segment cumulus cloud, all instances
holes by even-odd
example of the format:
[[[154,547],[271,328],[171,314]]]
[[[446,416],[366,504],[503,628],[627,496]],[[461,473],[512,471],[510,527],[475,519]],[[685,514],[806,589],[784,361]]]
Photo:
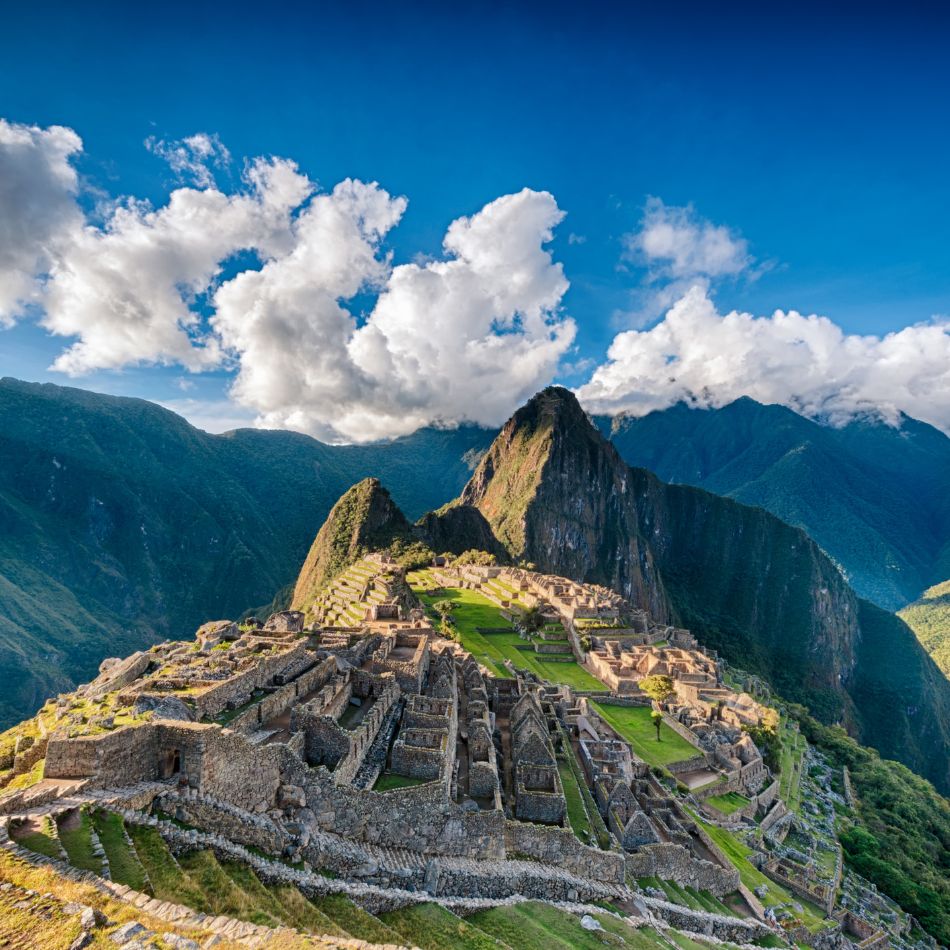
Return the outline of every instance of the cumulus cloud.
[[[647,202],[640,228],[624,237],[625,252],[631,259],[642,259],[651,270],[653,278],[666,277],[674,279],[713,278],[738,275],[749,269],[753,263],[746,240],[725,226],[715,224],[697,214],[692,206],[681,207],[667,206],[660,198],[650,198]]]
[[[76,203],[78,177],[70,160],[82,150],[81,138],[70,129],[55,126],[45,129],[0,120],[0,327],[10,326],[28,304],[36,303],[42,284],[41,276],[49,271],[57,251],[82,224],[82,215]]]
[[[52,367],[73,376],[138,364],[175,364],[193,372],[226,366],[236,373],[230,396],[262,425],[291,427],[333,440],[363,440],[406,433],[428,423],[471,421],[497,425],[523,399],[551,380],[575,336],[575,323],[559,312],[568,281],[546,247],[563,215],[551,194],[527,190],[499,198],[474,215],[453,221],[446,232],[443,258],[394,266],[383,241],[405,212],[406,198],[391,196],[377,184],[346,180],[324,194],[288,159],[259,158],[247,164],[237,188],[221,190],[212,171],[229,164],[231,156],[216,136],[200,133],[177,142],[149,139],[146,147],[166,160],[182,182],[159,207],[128,197],[113,202],[100,222],[85,217],[80,208],[73,160],[83,146],[72,130],[3,125],[0,129],[0,319],[9,324],[27,301],[37,304],[38,320],[50,333],[70,339]],[[365,292],[377,298],[366,318],[355,315],[352,300]]]
[[[651,197],[647,201],[639,228],[623,236],[623,261],[645,267],[644,283],[633,291],[629,308],[614,315],[615,323],[641,328],[656,319],[693,286],[711,288],[716,282],[743,277],[753,279],[764,270],[751,254],[746,240],[730,228],[715,224],[698,214],[692,205],[681,207],[667,205],[659,198]]]
[[[894,425],[902,412],[950,432],[950,320],[910,326],[882,337],[849,335],[826,317],[779,311],[766,318],[736,311],[720,315],[704,286],[691,288],[656,326],[644,331],[626,331],[615,336],[606,361],[577,392],[585,407],[594,412],[643,414],[684,400],[700,407],[720,407],[745,394],[763,403],[781,403],[807,416],[840,425],[861,413],[876,414]]]
[[[146,148],[166,161],[172,170],[181,181],[189,181],[202,188],[211,187],[214,183],[213,168],[225,169],[231,164],[231,154],[216,134],[197,133],[180,140],[167,141],[150,136],[145,142]]]
[[[218,341],[203,331],[200,313],[193,306],[197,298],[211,287],[224,262],[239,251],[252,250],[265,259],[287,252],[292,245],[291,212],[308,196],[312,186],[291,161],[258,159],[248,167],[241,191],[228,195],[214,188],[181,188],[173,191],[166,205],[156,210],[146,203],[128,200],[116,207],[103,227],[84,226],[58,253],[45,286],[43,325],[54,334],[79,338],[55,360],[53,367],[72,376],[98,369],[113,369],[136,363],[177,363],[192,371],[219,364],[221,357]]]
[[[394,199],[376,185],[347,181],[312,202],[296,223],[294,252],[222,285],[215,296],[214,328],[240,365],[232,393],[238,401],[260,411],[262,424],[300,429],[328,439],[363,440],[407,433],[427,423],[467,420],[497,425],[519,402],[552,379],[561,357],[573,343],[575,325],[557,311],[568,285],[561,267],[544,247],[563,214],[550,194],[527,190],[495,200],[473,216],[452,222],[443,243],[448,260],[406,264],[391,269],[379,256],[379,243],[404,212],[405,199]],[[341,302],[366,286],[380,290],[375,306],[361,327]]]

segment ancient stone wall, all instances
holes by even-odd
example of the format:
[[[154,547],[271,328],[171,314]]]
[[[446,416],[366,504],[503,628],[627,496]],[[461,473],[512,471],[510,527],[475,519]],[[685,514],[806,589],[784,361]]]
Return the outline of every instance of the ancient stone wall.
[[[313,656],[309,650],[306,641],[302,640],[298,645],[290,650],[282,650],[271,656],[262,656],[246,671],[193,697],[197,717],[201,719],[212,719],[228,708],[234,708],[242,705],[250,700],[255,689],[273,684],[274,676],[282,671],[293,669],[302,663],[311,661]]]
[[[300,698],[326,684],[336,672],[336,660],[332,657],[328,657],[287,684],[278,688],[229,723],[229,728],[238,731],[254,731],[267,721],[282,714],[292,707]]]
[[[695,857],[687,848],[677,844],[661,843],[646,846],[625,856],[627,874],[633,878],[655,876],[665,880],[671,880],[682,886],[689,886],[708,891],[718,897],[736,890],[739,884],[739,873],[731,866],[725,867]]]
[[[360,841],[423,852],[488,860],[502,858],[504,854],[504,815],[498,811],[469,812],[447,799],[444,783],[432,783],[414,788],[393,790],[383,793],[359,790],[333,783],[333,777],[321,769],[314,769],[304,779],[307,801],[321,829]]]
[[[605,851],[583,845],[570,830],[522,823],[508,820],[504,825],[504,843],[511,856],[525,855],[533,859],[556,865],[574,874],[606,882],[623,883],[625,869],[624,856],[618,851]]]
[[[47,749],[44,777],[69,779],[94,776],[100,784],[119,787],[160,778],[160,768],[156,726],[150,724],[142,726],[121,728],[101,735],[70,738],[53,733]]]

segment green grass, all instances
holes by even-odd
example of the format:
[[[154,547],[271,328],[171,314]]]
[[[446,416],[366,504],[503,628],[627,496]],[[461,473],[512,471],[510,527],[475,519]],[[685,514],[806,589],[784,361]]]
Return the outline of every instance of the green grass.
[[[749,799],[736,792],[731,792],[721,795],[711,796],[705,799],[705,802],[713,807],[724,815],[730,815],[749,804]]]
[[[559,757],[557,764],[567,805],[567,812],[570,825],[576,837],[586,844],[592,843],[592,831],[591,824],[580,788],[576,776],[567,760]]]
[[[42,820],[43,831],[31,833],[17,839],[18,843],[24,847],[36,853],[60,860],[63,854],[56,840],[56,833],[51,820],[47,817]]]
[[[494,937],[504,945],[521,950],[603,950],[604,946],[627,947],[637,950],[655,950],[670,947],[656,932],[647,928],[636,929],[610,915],[595,915],[604,929],[600,931],[587,931],[580,925],[580,917],[542,903],[528,902],[480,911],[468,918],[470,922]]]
[[[610,847],[611,837],[596,804],[592,793],[584,777],[583,769],[577,759],[568,737],[562,732],[562,757],[558,762],[559,772],[565,764],[573,776],[574,783],[582,798],[588,822],[596,841],[592,840],[588,843],[595,844],[605,850]],[[568,797],[568,787],[564,780],[564,776],[562,771],[562,784],[565,790],[565,796]],[[573,828],[573,820],[570,812],[571,804],[568,798],[568,814]]]
[[[98,874],[102,873],[102,860],[93,853],[91,836],[92,826],[92,820],[86,811],[82,810],[78,816],[78,824],[73,828],[65,828],[66,822],[61,822],[58,829],[59,839],[69,858],[70,863],[75,867],[82,870],[88,870]]]
[[[415,787],[422,784],[426,784],[428,780],[404,776],[391,773],[384,773],[380,775],[375,784],[373,790],[379,792],[383,792],[397,789]]]
[[[501,677],[510,676],[503,663],[509,659],[516,668],[533,672],[552,683],[561,683],[583,690],[605,690],[604,685],[576,663],[545,659],[513,631],[502,633],[482,633],[477,629],[510,628],[510,622],[503,617],[500,609],[480,593],[467,589],[445,589],[437,595],[428,594],[417,587],[416,592],[432,614],[431,607],[436,600],[450,600],[456,605],[451,618],[459,633],[461,645],[495,675]]]
[[[179,858],[180,867],[206,896],[210,907],[210,913],[229,916],[267,926],[277,926],[278,919],[262,907],[260,901],[234,882],[224,870],[210,851],[194,851]]]
[[[147,880],[143,867],[134,851],[129,847],[124,834],[124,824],[120,816],[109,812],[94,812],[92,816],[93,823],[108,860],[112,880],[143,892],[147,890]]]
[[[338,922],[333,919],[305,897],[297,888],[291,885],[280,885],[267,888],[280,906],[284,923],[298,930],[316,934],[343,937],[353,936],[350,932]]]
[[[355,904],[348,898],[341,894],[334,894],[310,899],[315,907],[354,938],[370,943],[391,944],[400,944],[403,939],[401,935]]]
[[[504,945],[476,926],[460,918],[438,905],[429,903],[404,908],[379,915],[379,919],[403,938],[423,950],[497,950]]]
[[[155,828],[130,825],[128,831],[138,857],[149,878],[153,895],[158,899],[186,905],[200,912],[211,913],[211,903],[202,890],[178,864],[159,833]]]
[[[780,796],[790,810],[799,812],[801,805],[801,778],[807,742],[799,732],[788,727],[787,722],[783,719],[780,727],[781,749],[779,766],[780,770]]]
[[[595,703],[596,709],[603,717],[631,746],[636,754],[651,766],[664,766],[699,755],[699,750],[684,739],[665,723],[661,723],[659,742],[656,737],[656,730],[651,719],[651,707],[624,707]]]

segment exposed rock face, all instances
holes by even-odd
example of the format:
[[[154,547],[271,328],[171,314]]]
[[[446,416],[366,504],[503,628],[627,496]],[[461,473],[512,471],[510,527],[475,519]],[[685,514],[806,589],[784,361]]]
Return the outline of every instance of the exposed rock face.
[[[830,559],[804,533],[764,511],[695,488],[665,484],[647,470],[629,468],[594,427],[570,391],[551,386],[513,415],[484,457],[456,504],[421,520],[431,538],[439,537],[451,517],[453,549],[484,546],[482,522],[486,522],[513,560],[533,561],[539,570],[611,586],[659,619],[680,623],[736,663],[767,676],[784,696],[806,703],[825,721],[841,720],[865,742],[911,766],[943,789],[950,787],[950,687],[904,623],[860,601]],[[461,537],[467,524],[474,527],[470,538]]]
[[[296,583],[292,603],[293,610],[306,611],[326,583],[369,551],[386,547],[398,539],[409,539],[412,527],[377,478],[367,478],[353,486],[338,500],[315,538]]]
[[[514,560],[534,561],[538,570],[611,587],[650,611],[658,621],[671,619],[670,605],[647,542],[641,537],[629,470],[606,440],[594,429],[572,393],[553,386],[537,395],[507,422],[462,493],[461,504],[479,510]]]

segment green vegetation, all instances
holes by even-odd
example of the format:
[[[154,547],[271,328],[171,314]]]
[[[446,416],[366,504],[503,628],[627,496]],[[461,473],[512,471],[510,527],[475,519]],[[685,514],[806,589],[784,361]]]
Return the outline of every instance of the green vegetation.
[[[66,853],[71,864],[79,869],[92,871],[97,874],[102,874],[102,861],[93,853],[91,836],[92,826],[92,819],[86,810],[82,809],[69,815],[58,823],[59,839]]]
[[[409,578],[418,596],[431,611],[436,601],[450,601],[454,606],[451,616],[461,644],[495,675],[502,677],[510,676],[503,663],[507,658],[519,669],[528,670],[553,683],[564,683],[582,690],[604,690],[603,684],[576,663],[572,656],[569,661],[550,659],[536,653],[514,631],[497,606],[477,591],[453,588],[441,591],[436,596],[422,589],[418,573]],[[504,629],[508,632],[484,632]]]
[[[153,895],[158,899],[183,904],[205,913],[211,913],[211,903],[202,890],[180,866],[170,852],[160,834],[155,828],[130,825],[127,830],[139,859],[148,877]]]
[[[38,854],[57,859],[62,857],[62,851],[56,839],[56,830],[51,819],[46,817],[41,820],[41,830],[34,831],[24,834],[15,836],[19,844]]]
[[[478,912],[468,918],[469,922],[507,946],[521,950],[603,950],[604,946],[628,947],[634,950],[669,950],[669,943],[649,928],[634,928],[610,914],[594,915],[603,927],[603,931],[587,931],[580,925],[580,917],[539,902],[527,902]]]
[[[666,482],[685,483],[768,510],[788,524],[800,526],[843,567],[857,593],[891,611],[899,608],[941,577],[927,576],[930,568],[940,563],[941,548],[950,534],[950,514],[944,502],[950,459],[950,440],[932,428],[909,419],[897,427],[862,419],[842,428],[822,425],[777,405],[763,405],[744,397],[720,409],[695,411],[682,404],[638,419],[632,416],[598,420],[626,462],[649,469]]]
[[[385,925],[376,917],[368,913],[343,895],[328,895],[321,897],[317,897],[310,899],[314,906],[354,938],[371,943],[392,944],[400,944],[403,939],[401,935]]]
[[[780,776],[780,797],[792,811],[799,812],[801,807],[801,784],[804,758],[807,747],[807,742],[797,729],[794,729],[784,720],[780,730],[781,749],[779,766]]]
[[[749,799],[736,792],[730,792],[723,795],[718,795],[707,797],[704,801],[725,815],[730,815],[744,806],[749,804]]]
[[[802,913],[795,913],[810,930],[819,929],[826,925],[823,913],[807,901],[793,895],[786,889],[769,878],[750,863],[748,858],[753,852],[735,833],[703,821],[695,812],[691,812],[693,817],[704,829],[739,872],[742,883],[751,890],[762,886],[766,887],[766,897],[762,900],[765,906],[798,903],[803,907]]]
[[[0,494],[10,515],[0,536],[0,730],[35,712],[38,697],[56,695],[94,677],[104,656],[124,656],[164,638],[187,636],[210,617],[238,618],[252,608],[272,603],[276,590],[294,579],[319,526],[335,501],[349,487],[370,474],[379,477],[411,520],[457,495],[471,473],[472,456],[486,449],[493,433],[470,425],[446,430],[425,429],[392,442],[367,445],[329,446],[296,433],[245,429],[217,436],[202,432],[158,405],[68,388],[3,379],[0,383]],[[50,509],[34,486],[47,483],[62,503]],[[148,536],[150,557],[143,556],[142,536]],[[126,598],[134,597],[137,609],[130,615]],[[277,606],[287,606],[289,590]]]
[[[451,947],[460,950],[495,950],[503,945],[477,927],[438,905],[427,903],[404,908],[379,915],[379,919],[388,927],[400,934],[403,939],[424,950],[444,950]]]
[[[278,922],[277,918],[263,910],[255,900],[242,888],[236,885],[224,870],[210,851],[195,851],[180,857],[178,862],[180,867],[208,899],[209,913],[231,916],[265,926],[275,926]],[[185,901],[184,894],[181,900]]]
[[[329,582],[371,552],[389,547],[401,540],[400,551],[412,560],[409,542],[411,526],[378,479],[370,477],[355,484],[339,498],[316,535],[296,582],[291,607],[298,610],[308,610]],[[429,551],[423,563],[433,556]]]
[[[140,861],[126,840],[124,822],[120,816],[110,812],[97,811],[92,814],[93,823],[108,860],[112,879],[139,891],[147,891],[147,877]]]
[[[839,836],[847,863],[875,884],[921,922],[928,932],[944,944],[950,943],[950,803],[936,792],[930,784],[899,763],[883,759],[874,751],[858,744],[839,727],[821,725],[801,707],[791,707],[807,740],[821,750],[837,768],[848,767],[857,804],[849,819],[843,821]]]
[[[598,702],[594,704],[598,712],[631,746],[636,754],[650,765],[663,767],[671,763],[691,758],[698,754],[698,750],[663,722],[660,729],[660,742],[656,738],[656,732],[651,719],[652,710],[648,707],[631,707],[610,705]]]
[[[672,677],[665,675],[650,675],[641,679],[638,685],[641,691],[658,703],[662,703],[676,693]]]
[[[373,790],[379,792],[383,792],[396,789],[414,787],[426,783],[427,780],[418,778],[409,777],[387,772],[385,772],[380,775],[375,784]]]
[[[899,615],[911,628],[920,642],[944,673],[950,677],[950,579],[927,589],[919,599],[899,611]]]

